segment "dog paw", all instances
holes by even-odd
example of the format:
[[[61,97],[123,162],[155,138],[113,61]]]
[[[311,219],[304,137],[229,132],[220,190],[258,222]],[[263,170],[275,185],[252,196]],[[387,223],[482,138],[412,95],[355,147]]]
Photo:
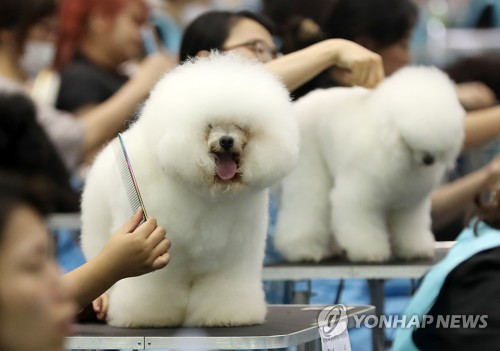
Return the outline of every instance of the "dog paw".
[[[430,231],[426,232],[422,231],[417,233],[409,233],[405,235],[402,239],[394,242],[393,250],[394,256],[398,258],[407,260],[418,259],[432,259],[434,256],[434,248],[435,244],[434,235]]]
[[[111,318],[113,317],[107,319],[107,324],[114,327],[127,328],[147,328],[170,327],[179,327],[183,324],[181,320],[176,320],[167,317],[163,318],[147,319],[149,318],[139,318],[136,316],[130,316],[130,318]]]
[[[248,316],[240,318],[236,318],[235,316],[230,316],[226,318],[218,316],[216,317],[208,317],[204,319],[198,320],[192,320],[188,321],[183,325],[186,327],[235,327],[246,326],[259,325],[264,323],[265,319],[265,313],[262,317],[258,318],[254,317],[250,319]]]
[[[391,257],[391,252],[389,247],[385,248],[386,247],[370,248],[366,247],[364,248],[345,249],[346,254],[348,259],[353,262],[363,262],[376,263],[380,263],[388,261]]]
[[[279,250],[283,254],[287,261],[298,262],[318,262],[326,258],[333,256],[331,249],[327,246],[321,245],[318,243],[310,242],[301,243],[292,245],[286,250]],[[341,252],[339,250],[339,255]]]
[[[192,314],[188,314],[184,323],[184,327],[230,327],[243,326],[258,325],[264,323],[267,312],[267,306],[263,301],[262,303],[254,304],[240,305],[236,308],[231,308],[227,305],[211,306],[210,310],[204,311],[207,313],[200,313],[200,311],[196,311]]]

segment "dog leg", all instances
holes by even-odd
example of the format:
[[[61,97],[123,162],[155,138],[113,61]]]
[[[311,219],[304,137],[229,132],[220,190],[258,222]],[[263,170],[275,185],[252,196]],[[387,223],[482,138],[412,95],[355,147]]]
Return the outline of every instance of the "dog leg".
[[[264,322],[267,309],[261,282],[260,265],[257,272],[248,274],[248,265],[235,266],[205,275],[194,282],[184,325],[190,327],[204,326],[208,327],[233,326],[242,326],[260,324]]]
[[[110,291],[110,301],[108,313],[108,324],[117,327],[177,327],[182,325],[188,300],[189,292],[189,284],[185,279],[186,275],[183,270],[178,270],[179,267],[172,268],[173,262],[166,268],[138,277],[130,278],[119,281]]]
[[[428,200],[415,207],[391,212],[388,217],[388,224],[391,235],[394,255],[397,257],[406,259],[425,258],[432,258],[434,255],[434,236],[430,229],[431,220],[430,217],[430,201]]]
[[[359,188],[344,186],[340,183],[331,194],[332,206],[332,229],[339,244],[346,252],[348,258],[352,261],[381,262],[389,259],[391,254],[390,247],[385,218],[383,210],[374,205],[370,206],[366,193]]]
[[[290,261],[319,261],[340,252],[331,251],[333,247],[329,221],[330,205],[328,194],[332,186],[332,180],[321,157],[320,151],[315,148],[309,143],[304,143],[298,166],[283,182],[283,191],[281,201],[281,207],[278,218],[275,237],[276,248]]]

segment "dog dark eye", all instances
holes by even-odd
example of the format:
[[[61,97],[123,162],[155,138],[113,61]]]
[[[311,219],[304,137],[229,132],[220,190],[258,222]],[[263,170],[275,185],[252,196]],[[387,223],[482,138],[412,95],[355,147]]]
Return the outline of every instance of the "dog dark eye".
[[[208,128],[211,129],[213,128],[212,124],[208,124]]]

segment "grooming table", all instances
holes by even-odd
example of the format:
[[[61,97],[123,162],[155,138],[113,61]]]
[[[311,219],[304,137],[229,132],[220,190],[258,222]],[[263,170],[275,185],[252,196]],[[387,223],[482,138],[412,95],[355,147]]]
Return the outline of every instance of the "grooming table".
[[[224,349],[228,350],[247,349],[273,349],[304,345],[305,350],[321,350],[320,336],[317,326],[317,317],[324,306],[310,305],[269,305],[265,324],[256,326],[223,328],[154,328],[140,329],[116,328],[101,324],[87,324],[77,325],[76,334],[67,338],[66,349],[76,350],[89,349],[131,349],[135,350],[170,349]],[[371,315],[375,310],[373,306],[346,306],[347,310],[348,328],[355,326],[354,315]]]
[[[402,278],[419,279],[423,277],[429,269],[446,256],[449,250],[455,242],[436,242],[434,259],[424,260],[414,260],[410,261],[398,260],[378,264],[356,263],[349,262],[345,259],[337,259],[316,263],[291,263],[287,262],[272,264],[264,267],[263,280],[289,280],[294,281],[298,280],[347,279],[367,279],[370,292],[370,302],[376,309],[376,315],[380,316],[384,311],[384,285],[386,279]],[[373,351],[386,350],[384,328],[373,328],[372,334]],[[294,293],[294,303],[308,304],[311,291]]]
[[[406,260],[395,260],[384,263],[354,263],[344,259],[334,259],[317,263],[298,263],[282,262],[268,265],[264,267],[263,280],[308,280],[360,278],[369,279],[415,278],[416,279],[421,278],[427,271],[444,257],[455,242],[437,242],[435,246],[435,255],[434,259],[405,261]]]

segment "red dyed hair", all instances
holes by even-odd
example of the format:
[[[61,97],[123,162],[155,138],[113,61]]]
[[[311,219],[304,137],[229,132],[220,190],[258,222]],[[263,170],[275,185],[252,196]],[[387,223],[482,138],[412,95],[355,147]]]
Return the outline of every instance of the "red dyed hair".
[[[57,50],[55,64],[56,69],[60,69],[71,61],[80,44],[86,29],[87,22],[90,16],[96,14],[106,16],[112,21],[131,0],[62,0],[59,9],[59,33],[57,45]],[[144,7],[144,21],[146,20],[147,8],[142,0],[138,0]]]

